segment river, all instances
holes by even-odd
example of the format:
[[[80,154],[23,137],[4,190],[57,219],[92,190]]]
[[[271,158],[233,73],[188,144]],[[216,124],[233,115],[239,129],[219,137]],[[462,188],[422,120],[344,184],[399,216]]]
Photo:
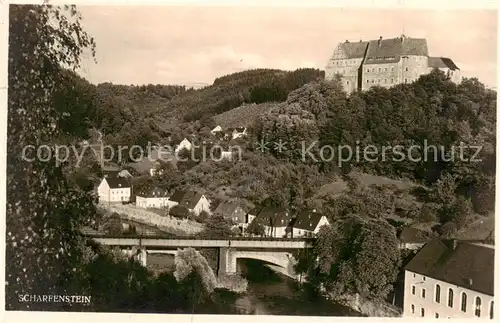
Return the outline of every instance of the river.
[[[216,299],[221,300],[219,304],[206,308],[194,309],[194,313],[228,314],[243,313],[261,315],[295,315],[318,316],[361,316],[361,314],[341,305],[335,303],[323,297],[304,291],[297,282],[287,277],[277,274],[258,260],[241,259],[237,261],[240,274],[248,280],[248,287],[245,293],[239,294],[223,291],[216,291]],[[162,271],[172,272],[175,268],[174,256],[165,254],[148,254],[147,262],[148,268],[157,272]],[[141,224],[128,222],[135,225],[137,232],[162,233],[157,229]]]

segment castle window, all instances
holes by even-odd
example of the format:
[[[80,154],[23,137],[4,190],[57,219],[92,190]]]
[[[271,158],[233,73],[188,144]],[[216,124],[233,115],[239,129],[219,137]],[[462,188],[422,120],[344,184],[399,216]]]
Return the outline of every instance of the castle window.
[[[452,289],[450,288],[449,287],[448,294],[448,307],[453,308],[453,300],[454,294]]]
[[[467,309],[467,294],[464,292],[462,292],[461,301],[461,311],[465,313]]]
[[[389,70],[386,68],[383,70],[386,72]]]
[[[369,80],[367,78],[366,83],[369,83]]]
[[[394,72],[394,67],[391,67],[391,71]]]
[[[408,71],[408,67],[407,68],[406,66],[405,71]]]
[[[373,78],[371,83],[373,84],[375,80]]]
[[[424,317],[425,315],[425,309],[423,308],[421,308],[421,317]]]
[[[416,289],[414,285],[412,286],[411,287],[411,292],[414,296],[416,292]]]
[[[489,311],[490,313],[489,312],[490,319],[493,319],[494,317],[494,301],[491,301],[490,303],[490,307]]]
[[[422,288],[421,292],[421,296],[424,300],[426,297],[426,289],[424,288]]]
[[[394,79],[391,78],[391,84],[394,83]]]
[[[349,84],[349,81],[346,81],[346,84]]]
[[[367,69],[367,72],[370,72],[370,69]]]
[[[405,77],[405,83],[407,83],[407,79]]]
[[[480,317],[481,315],[481,299],[480,297],[476,297],[475,302],[475,316]]]
[[[381,68],[378,68],[378,72],[381,72]]]
[[[438,284],[436,284],[435,291],[435,301],[436,303],[440,303],[440,285]]]
[[[384,79],[384,84],[388,83],[387,82],[387,79]]]
[[[415,307],[412,303],[411,307],[411,311],[413,315],[415,312]]]
[[[379,82],[377,83],[380,83],[380,79],[376,80]]]

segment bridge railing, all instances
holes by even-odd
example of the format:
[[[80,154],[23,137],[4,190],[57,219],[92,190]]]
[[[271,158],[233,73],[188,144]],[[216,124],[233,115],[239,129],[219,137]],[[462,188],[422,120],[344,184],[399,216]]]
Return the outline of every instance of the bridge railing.
[[[246,241],[250,240],[257,241],[309,241],[311,242],[315,240],[315,238],[308,237],[298,238],[287,238],[265,237],[228,237],[208,238],[196,236],[174,236],[167,234],[151,233],[145,232],[138,234],[137,233],[131,234],[124,233],[116,234],[111,234],[94,230],[89,228],[85,228],[80,230],[82,235],[87,237],[102,238],[113,238],[150,239],[156,239],[179,240],[239,240]]]

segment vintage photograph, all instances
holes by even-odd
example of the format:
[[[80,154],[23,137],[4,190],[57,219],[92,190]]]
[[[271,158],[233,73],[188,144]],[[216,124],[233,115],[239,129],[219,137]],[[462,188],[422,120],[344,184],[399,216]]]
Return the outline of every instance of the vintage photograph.
[[[3,7],[8,11],[8,93],[6,139],[6,178],[5,265],[5,311],[246,315],[338,317],[462,318],[494,320],[494,239],[497,90],[497,11],[491,9],[367,8],[218,5],[46,5],[11,4]]]

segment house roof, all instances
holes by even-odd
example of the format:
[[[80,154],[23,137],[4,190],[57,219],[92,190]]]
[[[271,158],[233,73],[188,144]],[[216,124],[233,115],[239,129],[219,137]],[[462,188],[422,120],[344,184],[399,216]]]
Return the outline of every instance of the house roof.
[[[225,201],[221,203],[220,203],[216,209],[215,208],[214,214],[228,215],[232,214],[239,206],[243,211],[243,209],[237,201]]]
[[[290,224],[291,217],[286,209],[278,207],[274,207],[269,206],[269,207],[262,207],[256,216],[256,220],[262,224],[267,226],[278,227],[286,227]],[[253,214],[255,213],[250,213]]]
[[[141,191],[139,194],[136,195],[143,197],[166,197],[168,194],[167,190],[159,188],[160,187],[155,187]]]
[[[323,214],[317,212],[309,211],[306,210],[299,213],[296,218],[292,225],[293,225],[294,228],[306,230],[314,231],[319,223],[319,222],[323,216]]]
[[[358,42],[346,42],[342,43],[339,45],[343,52],[346,54],[347,58],[363,58],[365,55],[366,50],[368,45],[368,41],[362,41]]]
[[[105,179],[111,189],[126,188],[130,188],[131,186],[129,182],[126,178],[122,177],[107,177]]]
[[[406,270],[420,274],[439,280],[465,288],[493,296],[494,286],[494,248],[466,242],[457,242],[454,249],[451,241],[442,241],[438,239],[434,239],[426,244],[415,256],[405,268]]]
[[[201,193],[193,191],[187,191],[179,190],[174,192],[170,199],[172,201],[179,203],[179,205],[184,206],[190,209],[194,208],[199,201],[203,195]]]
[[[429,57],[428,60],[428,66],[431,68],[448,68],[451,70],[460,70],[456,64],[454,63],[452,59],[444,57]]]
[[[398,237],[401,242],[408,243],[425,243],[431,240],[432,238],[428,232],[416,228],[410,227],[404,227],[401,231]]]
[[[395,62],[399,61],[400,57],[407,55],[428,56],[427,39],[419,38],[412,38],[404,36],[400,37],[387,39],[371,40],[369,43],[365,61],[365,64],[375,64]]]

